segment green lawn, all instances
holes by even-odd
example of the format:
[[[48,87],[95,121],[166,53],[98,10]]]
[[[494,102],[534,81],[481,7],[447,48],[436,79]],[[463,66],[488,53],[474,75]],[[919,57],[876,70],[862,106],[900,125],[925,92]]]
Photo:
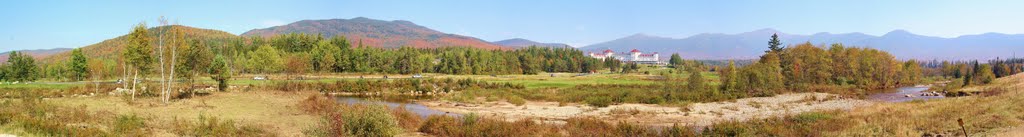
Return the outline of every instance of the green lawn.
[[[4,83],[6,84],[0,84],[0,89],[65,89],[82,86],[84,84],[82,83],[32,83],[24,84],[26,83],[16,84],[10,84]]]
[[[661,76],[654,75],[632,74],[585,74],[581,75],[577,73],[543,73],[535,75],[498,75],[494,76],[484,75],[448,75],[436,76],[436,78],[449,78],[462,79],[467,78],[486,81],[490,82],[503,83],[522,84],[528,88],[561,88],[570,87],[581,84],[652,84],[656,82],[651,79],[659,78]]]

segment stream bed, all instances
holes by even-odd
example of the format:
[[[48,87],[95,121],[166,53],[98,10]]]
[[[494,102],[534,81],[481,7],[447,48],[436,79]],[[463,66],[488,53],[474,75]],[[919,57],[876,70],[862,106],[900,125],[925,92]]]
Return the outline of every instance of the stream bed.
[[[869,95],[867,98],[868,100],[886,102],[904,102],[916,100],[921,100],[940,99],[945,97],[942,93],[922,92],[923,91],[927,91],[930,87],[922,86],[909,86],[907,87],[903,87],[892,89],[886,89],[886,91],[881,92]]]
[[[335,98],[338,103],[353,104],[367,104],[380,103],[385,105],[391,109],[402,107],[405,109],[418,115],[422,118],[425,118],[431,115],[442,115],[457,116],[461,115],[454,113],[449,113],[442,111],[432,109],[426,106],[411,102],[406,102],[384,101],[368,100],[364,98],[358,97],[339,96]]]

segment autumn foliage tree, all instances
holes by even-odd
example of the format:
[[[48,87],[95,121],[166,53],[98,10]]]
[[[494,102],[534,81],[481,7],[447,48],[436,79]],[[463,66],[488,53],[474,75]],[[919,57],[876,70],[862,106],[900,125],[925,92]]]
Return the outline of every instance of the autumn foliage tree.
[[[132,85],[132,99],[134,99],[136,92],[136,87],[138,84],[138,78],[140,74],[145,79],[145,74],[152,69],[153,59],[154,61],[153,53],[153,49],[150,43],[148,36],[148,32],[144,23],[139,23],[141,24],[136,25],[128,36],[127,42],[127,46],[122,53],[122,57],[125,62],[132,71],[130,72],[133,77],[131,81]]]

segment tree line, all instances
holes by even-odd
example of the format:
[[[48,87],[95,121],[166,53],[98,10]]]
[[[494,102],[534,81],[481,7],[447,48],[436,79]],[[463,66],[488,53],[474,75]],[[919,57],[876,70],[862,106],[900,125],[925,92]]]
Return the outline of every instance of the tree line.
[[[109,76],[121,76],[121,80],[146,78],[155,73],[167,81],[172,81],[176,78],[192,83],[195,77],[210,75],[223,72],[222,77],[228,77],[234,74],[261,74],[346,73],[411,74],[426,73],[492,75],[509,74],[536,74],[542,72],[561,72],[580,73],[595,72],[605,68],[606,61],[585,56],[579,49],[567,48],[530,47],[514,50],[490,50],[456,46],[430,49],[413,48],[407,46],[399,48],[377,48],[365,45],[360,42],[353,44],[342,36],[327,38],[318,35],[296,34],[284,34],[267,38],[257,37],[243,37],[227,39],[210,40],[185,36],[182,31],[169,26],[151,33],[144,24],[139,24],[126,36],[125,45],[117,59],[89,60],[81,53],[81,49],[74,50],[70,60],[49,64],[36,64],[32,58],[14,51],[8,64],[2,72],[4,80],[19,81],[32,81],[41,78],[47,78],[57,81],[83,81],[94,75]]]
[[[832,44],[827,47],[822,45],[818,46],[808,43],[804,43],[783,47],[775,34],[769,41],[769,49],[756,62],[738,68],[733,61],[718,71],[721,84],[717,89],[726,92],[741,92],[749,95],[762,96],[771,95],[783,91],[811,91],[833,89],[837,87],[851,87],[859,89],[879,89],[919,83],[923,77],[921,65],[915,60],[900,61],[887,52],[871,48],[847,47],[840,43]]]
[[[399,74],[434,73],[453,74],[475,74],[479,75],[496,74],[536,74],[540,72],[566,72],[579,73],[594,72],[604,68],[604,63],[599,59],[587,57],[579,50],[572,48],[561,48],[531,47],[514,50],[489,50],[465,47],[448,47],[429,49],[413,48],[407,46],[393,49],[377,48],[364,45],[359,42],[354,45],[342,36],[326,39],[318,35],[294,34],[285,34],[265,39],[257,37],[241,38],[222,48],[220,54],[233,58],[232,69],[240,73],[262,74],[269,73],[366,73]]]
[[[956,87],[961,87],[971,85],[987,84],[992,82],[997,78],[1013,75],[1024,71],[1024,59],[1018,58],[1003,59],[997,58],[992,60],[988,60],[987,63],[981,63],[977,60],[967,61],[932,61],[925,63],[924,67],[932,72],[931,75],[953,80],[949,85],[956,85]]]

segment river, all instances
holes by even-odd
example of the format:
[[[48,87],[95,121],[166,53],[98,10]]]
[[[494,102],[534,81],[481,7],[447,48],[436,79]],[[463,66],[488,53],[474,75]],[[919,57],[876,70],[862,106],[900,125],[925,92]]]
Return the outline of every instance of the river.
[[[420,116],[421,118],[425,118],[431,115],[440,115],[459,116],[459,114],[445,112],[432,109],[426,106],[411,102],[404,102],[382,101],[371,101],[364,99],[366,98],[354,97],[340,96],[335,98],[338,103],[355,104],[363,104],[378,103],[382,103],[388,107],[392,109],[401,107]]]
[[[903,87],[892,89],[887,89],[884,91],[873,94],[868,96],[867,100],[886,102],[904,102],[916,100],[922,100],[939,99],[946,97],[941,93],[936,96],[922,96],[922,91],[926,91],[930,88],[926,86],[909,86],[907,87]]]

